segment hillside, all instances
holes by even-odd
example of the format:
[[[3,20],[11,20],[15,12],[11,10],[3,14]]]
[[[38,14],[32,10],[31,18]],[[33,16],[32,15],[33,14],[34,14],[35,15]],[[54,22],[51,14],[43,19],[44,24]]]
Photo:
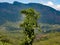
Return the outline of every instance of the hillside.
[[[42,4],[36,3],[29,3],[27,4],[15,1],[13,3],[3,2],[1,3],[0,1],[0,45],[26,45],[24,44],[28,45],[29,42],[33,42],[33,45],[60,45],[60,11],[56,10],[53,8]],[[40,17],[38,21],[37,23],[37,14],[35,14],[36,12],[32,10],[34,9],[38,12],[40,13]],[[27,14],[25,20],[23,20],[24,19],[24,17],[22,17],[21,12],[20,14],[21,10],[25,11],[22,13],[26,14],[25,13]],[[27,8],[33,8],[33,9],[29,9],[29,11]],[[26,11],[22,10],[24,9],[27,9]],[[35,15],[32,16],[33,13]],[[23,23],[22,20],[24,21]],[[37,24],[38,23],[40,24]],[[21,28],[22,27],[24,28]]]
[[[60,45],[60,31],[59,33],[57,32],[53,33],[49,33],[45,35],[44,36],[41,38],[39,38],[41,39],[36,41],[38,42],[34,42],[33,45]],[[43,37],[45,36],[45,38]]]
[[[41,16],[40,17],[39,22],[51,24],[60,24],[60,11],[58,11],[48,6],[37,3],[32,3],[24,4],[16,1],[12,4],[6,2],[2,3],[0,3],[0,25],[1,25],[7,22],[7,21],[10,22],[14,22],[12,23],[16,22],[15,23],[20,21],[21,20],[21,16],[20,11],[23,9],[29,8],[33,8],[39,12],[40,12]]]
[[[4,42],[2,41],[1,40],[5,40],[5,39],[9,41],[4,44],[6,45],[21,45],[22,42],[23,44],[22,40],[24,36],[22,32],[23,31],[14,31],[10,32],[3,30],[4,31],[0,30],[0,41],[0,45],[3,45]],[[39,34],[37,37],[36,39],[35,37],[36,41],[35,39],[33,45],[60,45],[60,32],[52,32],[50,33],[40,35],[42,34]]]

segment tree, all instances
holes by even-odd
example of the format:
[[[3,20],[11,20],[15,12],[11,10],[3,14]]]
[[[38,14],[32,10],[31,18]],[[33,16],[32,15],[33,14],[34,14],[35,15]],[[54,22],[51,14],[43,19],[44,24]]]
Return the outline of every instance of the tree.
[[[38,23],[39,13],[33,9],[31,8],[28,9],[20,11],[22,12],[20,13],[24,14],[24,18],[25,17],[23,21],[24,22],[19,25],[24,29],[24,33],[26,37],[25,40],[24,45],[32,45],[33,41],[34,41],[35,35],[34,30],[38,28]]]

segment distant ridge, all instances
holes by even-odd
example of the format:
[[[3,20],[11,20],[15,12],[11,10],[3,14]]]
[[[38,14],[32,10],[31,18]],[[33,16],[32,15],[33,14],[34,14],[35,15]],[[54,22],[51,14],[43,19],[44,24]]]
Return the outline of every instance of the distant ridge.
[[[30,3],[26,4],[15,1],[14,0],[13,4],[5,2],[1,3],[0,4],[0,25],[1,25],[5,23],[6,23],[6,19],[8,22],[15,22],[13,23],[18,22],[21,20],[21,16],[20,12],[22,9],[33,8],[37,11],[40,12],[41,15],[39,21],[41,23],[55,24],[60,24],[60,11],[54,9],[48,6],[43,5],[38,3]]]

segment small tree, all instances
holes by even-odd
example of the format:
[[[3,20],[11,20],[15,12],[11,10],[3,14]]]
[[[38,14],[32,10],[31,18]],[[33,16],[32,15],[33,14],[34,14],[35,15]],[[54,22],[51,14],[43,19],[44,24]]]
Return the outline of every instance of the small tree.
[[[30,9],[22,10],[21,13],[25,15],[25,17],[23,21],[24,22],[19,25],[22,27],[23,27],[25,36],[26,36],[25,40],[24,45],[32,45],[33,41],[35,37],[35,35],[34,31],[38,26],[38,21],[39,13],[34,10],[35,9],[29,8]]]

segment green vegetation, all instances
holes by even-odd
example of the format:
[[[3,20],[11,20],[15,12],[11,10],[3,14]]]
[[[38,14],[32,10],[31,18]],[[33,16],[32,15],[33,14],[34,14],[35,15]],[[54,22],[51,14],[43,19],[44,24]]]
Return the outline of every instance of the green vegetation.
[[[1,26],[0,26],[0,45],[60,45],[60,32],[59,31],[60,31],[60,25],[50,25],[50,24],[42,24],[41,22],[39,25],[37,21],[38,21],[38,18],[39,18],[39,13],[32,9],[30,7],[29,9],[23,10],[21,12],[23,14],[24,18],[23,18],[24,20],[21,21],[22,23],[20,23],[20,27],[21,29],[20,30],[17,30],[18,29],[14,30],[13,28],[12,30],[6,30],[5,28],[7,27],[4,27],[4,25],[6,25],[8,28],[9,26],[15,27],[16,28],[16,27],[19,28],[19,23],[16,23],[16,24],[14,23],[13,25],[11,22],[10,23],[8,22],[7,23]],[[37,30],[40,30],[40,27],[41,27],[42,31],[41,33],[38,31]],[[11,23],[11,24],[10,23]],[[16,26],[15,26],[16,25]],[[51,30],[51,31],[50,30]],[[49,32],[48,31],[49,31]],[[48,33],[47,33],[48,32]]]
[[[0,45],[20,45],[24,42],[22,40],[24,35],[22,30],[18,31],[12,31],[14,32],[13,34],[11,30],[11,32],[3,31],[0,30],[1,34],[0,32],[0,41]],[[40,34],[38,35],[42,37],[40,38],[37,36],[39,39],[34,38],[37,40],[34,40],[33,45],[60,45],[60,32],[53,32],[45,34]],[[6,41],[9,41],[4,43],[3,41],[1,41],[2,40],[4,40],[7,39]],[[17,34],[17,32],[18,32],[18,33]]]
[[[38,40],[32,44],[35,45],[60,45],[60,32],[56,32],[54,33],[50,33],[43,35],[43,37],[39,39],[41,40]],[[47,37],[44,37],[45,36]]]
[[[21,41],[22,38],[23,40],[23,31],[21,30],[7,31],[8,30],[0,30],[0,42],[1,44],[0,45],[20,45]]]
[[[35,9],[30,8],[28,9],[20,11],[22,12],[20,13],[24,14],[25,18],[24,17],[23,23],[20,24],[20,26],[24,29],[24,33],[26,37],[24,39],[24,44],[22,45],[32,45],[33,42],[35,37],[35,34],[34,30],[39,27],[38,24],[37,20],[38,22],[39,13],[34,10]]]

